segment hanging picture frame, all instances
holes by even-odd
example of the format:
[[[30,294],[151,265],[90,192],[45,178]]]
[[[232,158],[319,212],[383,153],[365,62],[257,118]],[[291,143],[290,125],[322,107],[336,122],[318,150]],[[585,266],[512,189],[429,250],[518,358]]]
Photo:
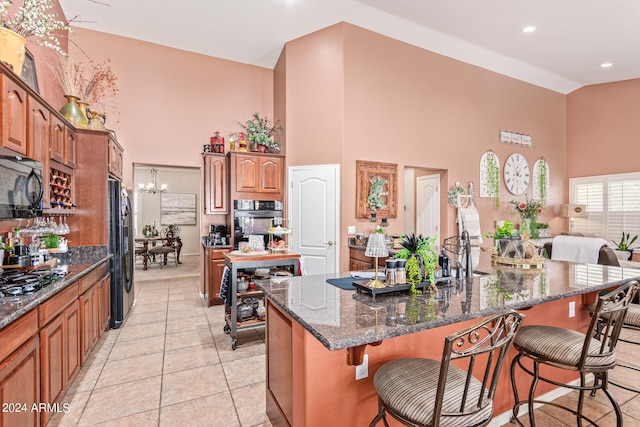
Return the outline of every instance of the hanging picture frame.
[[[371,214],[375,213],[378,218],[397,218],[397,164],[356,160],[356,218],[370,218]],[[369,198],[371,196],[382,203],[377,204],[385,207],[373,209],[370,207]],[[375,195],[370,194],[372,183],[376,184],[382,183],[380,190]]]
[[[480,160],[480,166],[479,197],[493,198],[497,209],[499,205],[500,189],[500,162],[498,157],[495,152],[489,150],[483,154]]]
[[[34,58],[32,54],[25,47],[25,60],[21,71],[20,78],[32,89],[39,94],[39,89],[36,70]]]
[[[161,220],[161,225],[196,225],[196,194],[184,193],[164,193],[161,197],[161,204],[160,208]]]

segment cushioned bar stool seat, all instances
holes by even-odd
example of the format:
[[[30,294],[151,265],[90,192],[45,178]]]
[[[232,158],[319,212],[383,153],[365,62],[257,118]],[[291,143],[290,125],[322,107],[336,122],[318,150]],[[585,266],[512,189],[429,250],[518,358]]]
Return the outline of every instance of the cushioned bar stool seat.
[[[638,282],[630,281],[616,289],[599,296],[594,308],[589,326],[585,333],[553,326],[534,325],[521,327],[514,340],[514,347],[518,352],[511,365],[511,379],[515,402],[512,421],[521,426],[525,425],[517,418],[521,406],[527,405],[529,413],[529,422],[531,427],[535,427],[534,404],[539,403],[551,405],[567,411],[576,417],[577,425],[581,426],[583,419],[595,425],[598,425],[582,413],[585,391],[594,392],[599,389],[603,391],[612,405],[616,414],[617,426],[622,426],[622,413],[614,397],[608,389],[608,372],[616,366],[616,358],[615,349],[623,322],[631,301],[637,290]],[[579,391],[579,397],[577,407],[573,409],[556,402],[548,402],[535,399],[536,388],[539,381]],[[580,373],[579,384],[567,384],[551,379],[557,371],[545,371],[549,378],[540,374],[541,365]],[[520,401],[516,381],[516,366],[520,367],[524,372],[532,376],[528,398]],[[588,382],[588,375],[594,377],[593,381]]]
[[[378,413],[369,426],[375,426],[381,419],[387,427],[386,413],[408,426],[443,426],[458,427],[481,426],[487,425],[493,417],[493,398],[500,370],[517,329],[521,323],[524,316],[515,312],[510,312],[488,317],[473,327],[447,337],[441,361],[423,358],[407,358],[395,360],[384,364],[374,375],[374,386],[378,395]],[[453,360],[457,360],[466,366],[466,370],[449,364]]]

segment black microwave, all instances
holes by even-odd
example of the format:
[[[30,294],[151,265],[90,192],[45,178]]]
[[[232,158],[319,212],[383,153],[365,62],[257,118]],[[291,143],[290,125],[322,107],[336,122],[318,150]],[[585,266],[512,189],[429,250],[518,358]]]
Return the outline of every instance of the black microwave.
[[[6,155],[4,151],[0,157],[0,220],[5,219],[28,218],[42,216],[43,183],[42,178],[43,174],[41,162],[15,155]]]

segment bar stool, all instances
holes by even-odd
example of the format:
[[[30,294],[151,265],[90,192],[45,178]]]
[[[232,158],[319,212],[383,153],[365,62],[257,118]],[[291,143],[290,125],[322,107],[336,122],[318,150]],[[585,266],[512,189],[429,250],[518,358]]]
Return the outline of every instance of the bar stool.
[[[486,317],[481,322],[470,328],[445,338],[445,344],[441,361],[423,358],[409,358],[394,360],[383,365],[374,375],[374,386],[378,395],[378,413],[369,426],[374,427],[381,419],[387,427],[386,412],[405,425],[434,426],[446,425],[467,426],[486,426],[493,418],[493,400],[500,371],[516,332],[524,316],[513,311]],[[450,364],[455,359],[458,366],[466,366],[466,370]]]
[[[635,331],[640,332],[640,305],[634,303],[630,303],[626,316],[625,316],[622,328]],[[637,393],[640,393],[640,389],[625,385],[621,383],[609,380],[609,384],[614,385],[620,388]],[[640,368],[623,363],[619,363],[615,366],[618,367],[623,368],[638,372]],[[636,345],[640,345],[640,342],[625,338],[619,337],[618,341]],[[593,303],[589,307],[590,312],[593,313],[597,303]],[[595,391],[591,393],[595,396]]]
[[[625,316],[638,287],[637,281],[630,281],[610,292],[599,296],[588,329],[585,333],[559,327],[538,325],[524,326],[517,333],[514,342],[514,347],[518,352],[511,365],[511,379],[515,402],[512,421],[521,426],[525,425],[517,419],[520,406],[528,404],[530,426],[535,427],[534,403],[548,404],[565,410],[576,416],[577,425],[582,425],[583,419],[594,425],[598,425],[582,413],[585,391],[602,390],[610,401],[616,414],[617,426],[622,426],[622,413],[614,397],[608,390],[608,371],[616,366],[616,358],[615,349]],[[536,387],[540,380],[556,386],[580,391],[576,410],[558,403],[535,400]],[[540,375],[540,365],[578,372],[581,378],[578,385],[562,383]],[[528,400],[519,400],[515,374],[516,364],[532,377]],[[532,369],[523,363],[523,358],[532,360]],[[587,384],[587,377],[590,373],[594,378],[593,383]]]

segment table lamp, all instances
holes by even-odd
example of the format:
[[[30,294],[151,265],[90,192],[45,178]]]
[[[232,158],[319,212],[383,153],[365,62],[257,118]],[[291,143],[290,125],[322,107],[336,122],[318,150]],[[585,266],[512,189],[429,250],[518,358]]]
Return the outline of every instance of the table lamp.
[[[586,205],[571,204],[563,204],[560,208],[560,216],[569,219],[569,232],[573,232],[574,222],[575,218],[583,218],[587,217]]]
[[[386,286],[382,281],[378,280],[378,257],[386,257],[389,255],[385,239],[385,235],[381,233],[372,233],[368,239],[365,252],[365,256],[371,257],[375,258],[375,277],[367,283],[367,286],[371,288],[382,288]]]

